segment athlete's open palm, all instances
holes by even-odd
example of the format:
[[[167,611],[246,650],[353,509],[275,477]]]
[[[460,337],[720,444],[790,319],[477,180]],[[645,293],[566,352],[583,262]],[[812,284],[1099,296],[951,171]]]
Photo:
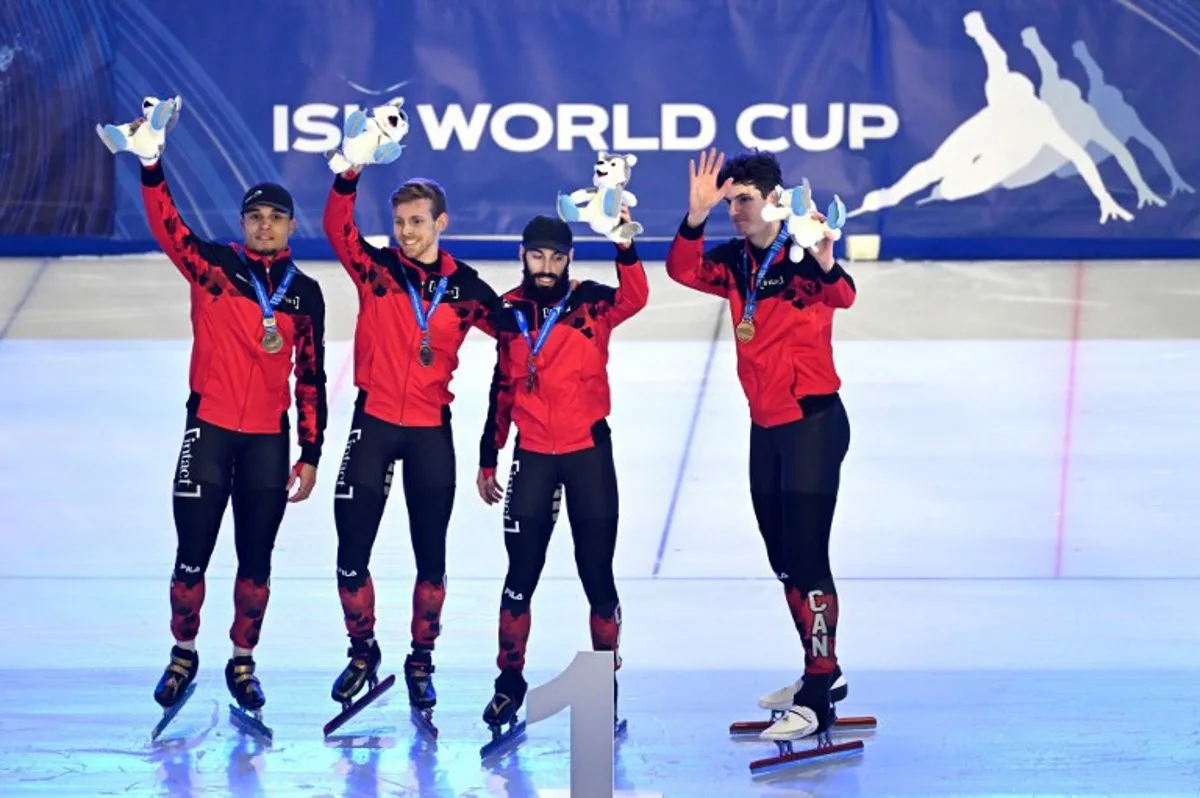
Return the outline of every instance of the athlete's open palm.
[[[689,223],[697,224],[705,219],[709,213],[727,194],[732,184],[732,178],[728,178],[720,186],[716,182],[725,160],[725,153],[718,153],[714,148],[700,154],[698,167],[695,159],[689,159]]]

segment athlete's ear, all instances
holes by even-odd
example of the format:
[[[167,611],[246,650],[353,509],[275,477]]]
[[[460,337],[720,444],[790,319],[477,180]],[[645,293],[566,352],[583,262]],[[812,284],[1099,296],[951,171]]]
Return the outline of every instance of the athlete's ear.
[[[519,260],[523,265],[525,262],[525,258],[526,252],[525,248],[523,244],[519,244],[518,249]]]
[[[443,212],[435,221],[435,229],[439,235],[447,229],[450,220],[447,212]]]

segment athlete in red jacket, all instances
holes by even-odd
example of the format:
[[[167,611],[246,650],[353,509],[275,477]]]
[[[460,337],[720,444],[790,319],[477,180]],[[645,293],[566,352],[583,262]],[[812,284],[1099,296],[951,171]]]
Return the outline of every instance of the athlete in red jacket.
[[[616,668],[620,667],[618,648],[621,615],[613,568],[618,522],[618,490],[609,425],[610,393],[607,371],[609,341],[614,328],[640,311],[647,303],[649,290],[645,270],[632,243],[616,249],[617,289],[590,281],[573,283],[568,273],[574,242],[569,225],[556,219],[537,217],[526,226],[520,251],[524,276],[521,285],[504,295],[495,319],[498,357],[491,388],[488,416],[480,444],[479,494],[486,503],[495,504],[503,494],[496,477],[498,452],[504,448],[511,423],[518,429],[504,513],[505,543],[509,564],[500,603],[497,693],[484,711],[484,722],[494,729],[509,723],[523,702],[527,686],[523,674],[530,623],[530,603],[542,569],[564,486],[579,575],[590,606],[590,631],[594,650],[614,652]]]
[[[173,505],[178,544],[170,591],[174,643],[170,662],[156,688],[155,700],[164,707],[176,706],[196,677],[199,661],[195,645],[205,593],[205,574],[231,497],[238,567],[234,591],[233,654],[226,667],[227,687],[242,708],[257,712],[266,703],[253,660],[268,602],[273,547],[293,486],[300,485],[289,501],[305,500],[313,490],[326,427],[325,306],[320,285],[295,267],[287,243],[295,227],[293,200],[283,187],[267,182],[248,189],[241,205],[242,243],[222,244],[202,240],[182,221],[168,187],[160,160],[142,159],[142,195],[151,231],[160,247],[189,283],[193,337],[186,424],[173,487]],[[294,371],[300,457],[289,467],[290,377]]]
[[[770,153],[746,154],[728,161],[711,151],[691,163],[689,210],[670,247],[666,264],[668,275],[681,284],[728,300],[736,337],[737,371],[748,402],[751,422],[749,474],[752,502],[770,565],[784,587],[786,600],[805,649],[804,678],[760,700],[762,707],[790,711],[763,734],[770,739],[792,739],[827,729],[833,701],[844,699],[846,689],[835,651],[838,599],[829,563],[829,541],[843,460],[849,446],[850,428],[831,351],[833,310],[852,306],[856,295],[854,282],[834,258],[829,237],[796,263],[788,259],[787,232],[782,223],[762,221],[763,205],[782,182],[780,166]],[[730,217],[741,236],[706,250],[703,234],[708,214],[721,200],[728,202]]]
[[[335,681],[331,696],[344,705],[377,675],[382,655],[375,637],[375,594],[368,563],[393,479],[395,461],[403,460],[403,487],[416,566],[411,622],[411,652],[404,663],[411,705],[429,714],[436,703],[432,658],[445,595],[446,539],[456,488],[456,460],[450,420],[451,393],[448,387],[458,363],[458,350],[472,326],[494,336],[489,320],[498,298],[476,271],[439,247],[439,237],[449,223],[445,194],[434,181],[413,178],[399,187],[390,198],[397,247],[376,248],[364,240],[353,218],[359,172],[351,170],[336,177],[327,201],[324,224],[327,237],[358,290],[359,308],[354,345],[354,377],[359,393],[334,493],[337,534],[337,582],[350,644],[350,662]]]

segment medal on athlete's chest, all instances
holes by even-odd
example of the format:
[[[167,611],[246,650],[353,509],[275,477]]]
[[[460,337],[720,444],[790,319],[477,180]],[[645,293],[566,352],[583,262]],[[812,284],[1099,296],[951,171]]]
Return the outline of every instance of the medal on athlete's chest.
[[[261,346],[267,353],[272,354],[278,353],[283,347],[284,343],[282,335],[278,332],[275,320],[273,318],[262,320],[265,330],[261,340]]]
[[[779,251],[788,238],[787,227],[783,226],[755,273],[751,273],[752,260],[744,244],[742,255],[742,270],[747,282],[746,305],[741,319],[735,327],[735,336],[741,344],[747,344],[755,337],[756,329],[753,319],[757,309],[758,293],[764,279]]]
[[[747,319],[744,319],[735,326],[735,334],[738,340],[742,343],[747,343],[753,339],[756,330],[753,322]]]
[[[418,361],[422,367],[430,367],[435,360],[434,351],[431,344],[430,321],[434,313],[445,295],[449,279],[448,276],[442,276],[434,288],[430,304],[427,312],[424,306],[421,297],[405,274],[405,284],[417,325],[421,334],[421,342],[418,352]]]
[[[521,333],[530,350],[527,360],[527,374],[524,381],[526,393],[533,393],[539,384],[537,374],[542,362],[541,353],[551,331],[565,310],[572,295],[574,287],[573,285],[557,304],[545,312],[545,316],[535,340],[530,332],[528,321],[522,312],[514,306],[513,311]],[[534,313],[540,312],[535,304]]]
[[[245,265],[260,308],[264,331],[260,340],[261,347],[267,354],[276,354],[284,348],[284,340],[279,331],[275,311],[283,300],[296,274],[295,264],[288,262],[284,275],[273,294],[269,297],[263,284],[251,269],[245,256],[239,250],[239,256]]]

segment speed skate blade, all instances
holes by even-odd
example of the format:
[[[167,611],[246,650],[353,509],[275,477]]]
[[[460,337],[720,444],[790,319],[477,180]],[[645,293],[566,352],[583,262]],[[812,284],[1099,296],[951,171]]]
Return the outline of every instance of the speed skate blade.
[[[273,742],[273,730],[264,724],[262,720],[255,714],[235,704],[229,704],[230,720],[239,730],[262,738],[269,743]]]
[[[396,677],[393,673],[373,687],[361,697],[324,725],[323,733],[326,738],[333,732],[342,726],[393,686],[396,681]]]
[[[152,730],[151,739],[153,742],[157,739],[170,723],[179,713],[194,693],[196,688],[194,681],[185,690],[182,696],[172,707],[165,709],[162,717]]]
[[[491,757],[508,751],[518,746],[525,738],[526,722],[522,720],[518,722],[504,732],[498,734],[488,743],[481,747],[480,752],[481,759],[485,760]]]
[[[806,764],[825,761],[833,758],[860,754],[866,748],[861,740],[855,740],[849,742],[814,748],[762,759],[751,762],[749,768],[752,775],[758,775],[801,763]]]
[[[831,730],[835,732],[843,732],[856,731],[876,728],[877,724],[876,718],[869,716],[851,716],[836,719]],[[769,727],[775,721],[754,721],[750,722],[735,722],[730,725],[729,732],[732,736],[757,735]]]
[[[438,738],[439,732],[432,719],[432,710],[424,710],[418,707],[410,705],[410,716],[413,723],[421,730],[427,733],[435,740]]]
[[[621,719],[614,722],[614,740],[622,740],[626,737],[627,729],[627,719]]]

